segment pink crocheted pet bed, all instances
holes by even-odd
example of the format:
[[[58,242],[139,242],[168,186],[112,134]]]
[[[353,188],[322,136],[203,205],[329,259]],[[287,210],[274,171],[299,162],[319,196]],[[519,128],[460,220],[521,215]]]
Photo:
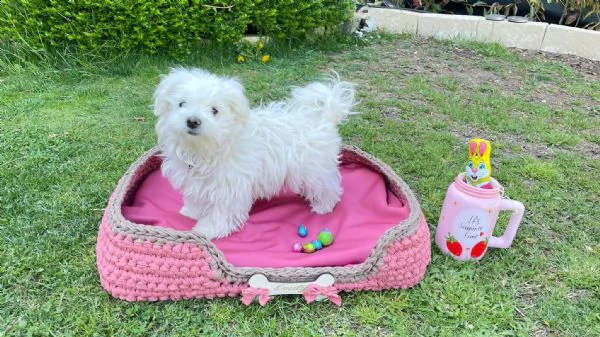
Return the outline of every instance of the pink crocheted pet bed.
[[[327,298],[338,304],[342,303],[337,291],[407,288],[418,283],[423,277],[430,259],[430,244],[429,231],[417,201],[409,187],[385,164],[356,148],[344,147],[341,158],[341,170],[344,195],[332,213],[324,215],[312,214],[306,201],[286,190],[270,200],[261,200],[255,204],[243,229],[226,238],[210,241],[190,231],[196,222],[178,214],[183,199],[160,173],[161,160],[157,149],[150,150],[132,166],[120,181],[110,199],[100,226],[97,244],[97,262],[102,286],[115,297],[130,301],[150,301],[187,298],[240,296],[247,305],[256,297],[263,306],[273,294],[302,293],[309,302],[316,298]],[[334,244],[312,254],[292,252],[292,243],[308,241],[325,227],[334,233]],[[298,237],[297,228],[301,222],[308,228],[309,236],[304,239]]]

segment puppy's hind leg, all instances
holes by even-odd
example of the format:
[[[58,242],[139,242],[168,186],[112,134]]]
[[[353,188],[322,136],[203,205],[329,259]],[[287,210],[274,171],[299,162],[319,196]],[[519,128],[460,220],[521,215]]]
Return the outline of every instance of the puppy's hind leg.
[[[325,214],[331,212],[339,201],[340,201],[343,190],[341,186],[341,176],[337,168],[327,171],[318,171],[308,172],[308,175],[304,178],[303,191],[304,197],[309,201],[312,211],[318,214]]]

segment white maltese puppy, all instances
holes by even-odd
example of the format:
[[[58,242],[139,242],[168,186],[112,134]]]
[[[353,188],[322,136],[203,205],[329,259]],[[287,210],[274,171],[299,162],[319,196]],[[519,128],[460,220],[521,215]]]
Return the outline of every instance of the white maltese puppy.
[[[184,203],[180,213],[197,221],[194,231],[210,239],[224,237],[241,228],[248,216],[255,199],[274,197],[284,186],[304,197],[309,203],[313,212],[320,214],[331,212],[342,196],[341,177],[338,168],[341,140],[336,127],[349,115],[354,104],[354,84],[337,80],[293,88],[291,99],[251,109],[241,83],[236,79],[214,75],[204,70],[178,68],[163,77],[154,95],[154,113],[159,117],[156,126],[158,142],[164,157],[162,172],[176,189],[182,191]]]

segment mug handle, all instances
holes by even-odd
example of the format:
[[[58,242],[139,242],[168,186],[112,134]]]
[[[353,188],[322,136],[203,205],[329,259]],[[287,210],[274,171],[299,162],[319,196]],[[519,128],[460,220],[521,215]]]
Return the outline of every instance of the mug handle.
[[[499,208],[502,212],[502,210],[512,211],[512,214],[510,218],[506,229],[504,233],[501,237],[497,237],[491,236],[488,246],[492,248],[508,248],[510,247],[518,229],[522,219],[524,212],[524,206],[521,202],[513,200],[507,199],[502,199]]]

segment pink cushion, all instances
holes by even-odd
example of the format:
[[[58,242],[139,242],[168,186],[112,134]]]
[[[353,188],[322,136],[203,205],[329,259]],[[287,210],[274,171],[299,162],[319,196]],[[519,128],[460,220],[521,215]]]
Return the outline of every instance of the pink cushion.
[[[384,179],[380,174],[361,164],[352,163],[342,165],[341,170],[344,193],[341,201],[330,214],[320,215],[311,212],[307,202],[300,197],[286,190],[282,190],[279,195],[268,201],[262,200],[257,201],[251,211],[249,219],[242,230],[222,239],[212,240],[218,249],[222,251],[229,263],[239,267],[298,267],[343,266],[363,262],[368,257],[378,240],[384,232],[407,218],[410,212],[407,204],[388,191]],[[131,203],[123,206],[122,210],[124,217],[135,223],[172,228],[184,231],[191,230],[196,222],[179,214],[182,203],[182,195],[173,188],[157,169],[143,181]],[[307,242],[316,238],[320,229],[329,228],[334,234],[334,244],[312,254],[292,252],[292,247],[295,242]],[[304,224],[308,230],[308,235],[305,239],[298,236],[297,230],[299,224]]]

